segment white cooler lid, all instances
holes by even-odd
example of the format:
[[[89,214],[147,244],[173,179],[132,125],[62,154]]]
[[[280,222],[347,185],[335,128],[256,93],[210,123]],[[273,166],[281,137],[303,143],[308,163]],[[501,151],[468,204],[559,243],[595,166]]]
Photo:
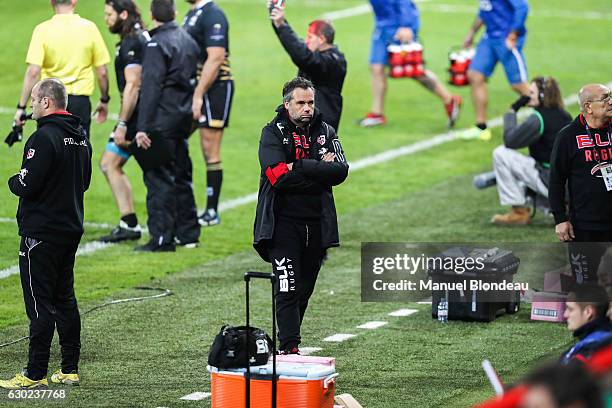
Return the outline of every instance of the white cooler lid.
[[[330,375],[335,373],[335,367],[333,366],[318,364],[306,364],[296,363],[278,362],[276,369],[277,375],[289,377],[297,377],[308,380],[313,380],[324,379]],[[217,373],[238,374],[242,375],[246,372],[246,368],[224,369],[220,369],[211,366],[207,366],[208,371],[212,373]],[[271,362],[266,365],[249,367],[252,374],[267,375],[272,375],[272,364]]]

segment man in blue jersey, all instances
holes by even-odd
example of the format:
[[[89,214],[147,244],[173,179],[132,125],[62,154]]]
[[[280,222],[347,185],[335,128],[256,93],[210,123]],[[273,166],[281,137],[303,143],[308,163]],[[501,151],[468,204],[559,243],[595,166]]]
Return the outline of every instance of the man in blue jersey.
[[[385,67],[388,62],[388,56],[387,47],[391,44],[397,43],[406,44],[416,40],[420,24],[418,10],[412,0],[370,0],[375,17],[375,28],[373,33],[369,60],[372,79],[372,90],[373,98],[371,111],[360,122],[361,127],[370,127],[386,124],[384,113],[384,102],[387,86]],[[424,75],[414,78],[430,91],[437,95],[444,102],[449,127],[453,126],[458,117],[462,99],[457,95],[452,95],[442,84],[431,71],[425,70]]]
[[[476,125],[461,134],[465,139],[478,138],[485,140],[491,140],[491,132],[487,127],[487,105],[488,99],[486,81],[491,75],[498,62],[502,64],[511,87],[520,95],[529,95],[529,87],[527,70],[522,50],[526,37],[525,23],[529,9],[527,0],[480,0],[480,7],[479,12],[463,43],[464,49],[472,46],[476,34],[482,26],[486,26],[486,31],[477,46],[475,55],[470,65],[468,76],[472,91],[472,97],[476,114]]]

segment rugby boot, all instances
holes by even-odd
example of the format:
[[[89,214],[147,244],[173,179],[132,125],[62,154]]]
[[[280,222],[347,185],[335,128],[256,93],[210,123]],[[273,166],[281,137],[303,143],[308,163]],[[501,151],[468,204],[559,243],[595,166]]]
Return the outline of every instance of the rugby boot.
[[[58,384],[64,384],[76,386],[80,386],[80,378],[77,372],[72,372],[68,374],[63,373],[61,369],[54,372],[51,377],[51,382]]]
[[[46,377],[40,380],[33,380],[27,377],[24,372],[16,375],[11,379],[7,380],[0,380],[0,388],[13,390],[28,389],[44,388],[48,387],[48,381]]]
[[[279,350],[277,354],[280,355],[300,355],[300,352],[298,347],[294,346],[292,347],[290,347],[284,350]]]
[[[220,217],[218,213],[213,209],[207,209],[206,211],[201,214],[198,218],[198,221],[201,226],[214,226],[220,224]]]
[[[455,124],[459,117],[461,109],[462,104],[462,100],[461,96],[457,95],[453,95],[450,102],[447,104],[445,104],[445,109],[448,119],[447,125],[449,129],[453,128]]]
[[[514,207],[507,213],[502,215],[498,214],[494,215],[491,221],[493,224],[500,225],[528,225],[531,221],[531,216],[530,209],[526,207]]]
[[[141,238],[142,231],[140,225],[136,225],[136,227],[130,228],[124,221],[120,221],[118,226],[113,229],[110,234],[100,237],[97,241],[108,243],[115,243],[123,241],[132,240],[137,240]]]
[[[171,243],[158,245],[155,241],[151,240],[146,244],[134,247],[134,251],[139,252],[175,252],[176,248],[175,243]]]
[[[382,114],[368,113],[365,118],[362,119],[358,121],[359,126],[366,128],[384,125],[387,123],[386,117]]]
[[[483,130],[475,126],[474,127],[458,132],[457,135],[459,138],[467,140],[474,139],[479,139],[483,141],[487,141],[491,140],[492,136],[491,130],[487,128]]]

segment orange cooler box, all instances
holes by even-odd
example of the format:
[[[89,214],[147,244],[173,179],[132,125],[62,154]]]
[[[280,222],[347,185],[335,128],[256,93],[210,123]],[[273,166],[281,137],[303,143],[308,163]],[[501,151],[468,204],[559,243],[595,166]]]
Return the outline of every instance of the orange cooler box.
[[[277,408],[334,408],[335,380],[338,375],[335,371],[335,367],[330,365],[277,362]],[[211,392],[212,408],[244,408],[246,404],[246,382],[245,377],[246,369],[219,369],[215,367],[207,366],[211,376]],[[272,403],[272,363],[262,366],[251,367],[250,391],[251,395],[251,408],[270,408]]]

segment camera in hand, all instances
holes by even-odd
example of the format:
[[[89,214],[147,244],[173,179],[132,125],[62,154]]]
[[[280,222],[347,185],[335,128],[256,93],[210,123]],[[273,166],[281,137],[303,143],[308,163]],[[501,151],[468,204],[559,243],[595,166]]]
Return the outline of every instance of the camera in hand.
[[[5,143],[10,147],[16,142],[20,142],[23,138],[23,125],[17,125],[16,122],[13,122],[12,130],[5,139]],[[32,114],[27,114],[24,112],[21,117],[21,120],[24,121],[32,119]]]

